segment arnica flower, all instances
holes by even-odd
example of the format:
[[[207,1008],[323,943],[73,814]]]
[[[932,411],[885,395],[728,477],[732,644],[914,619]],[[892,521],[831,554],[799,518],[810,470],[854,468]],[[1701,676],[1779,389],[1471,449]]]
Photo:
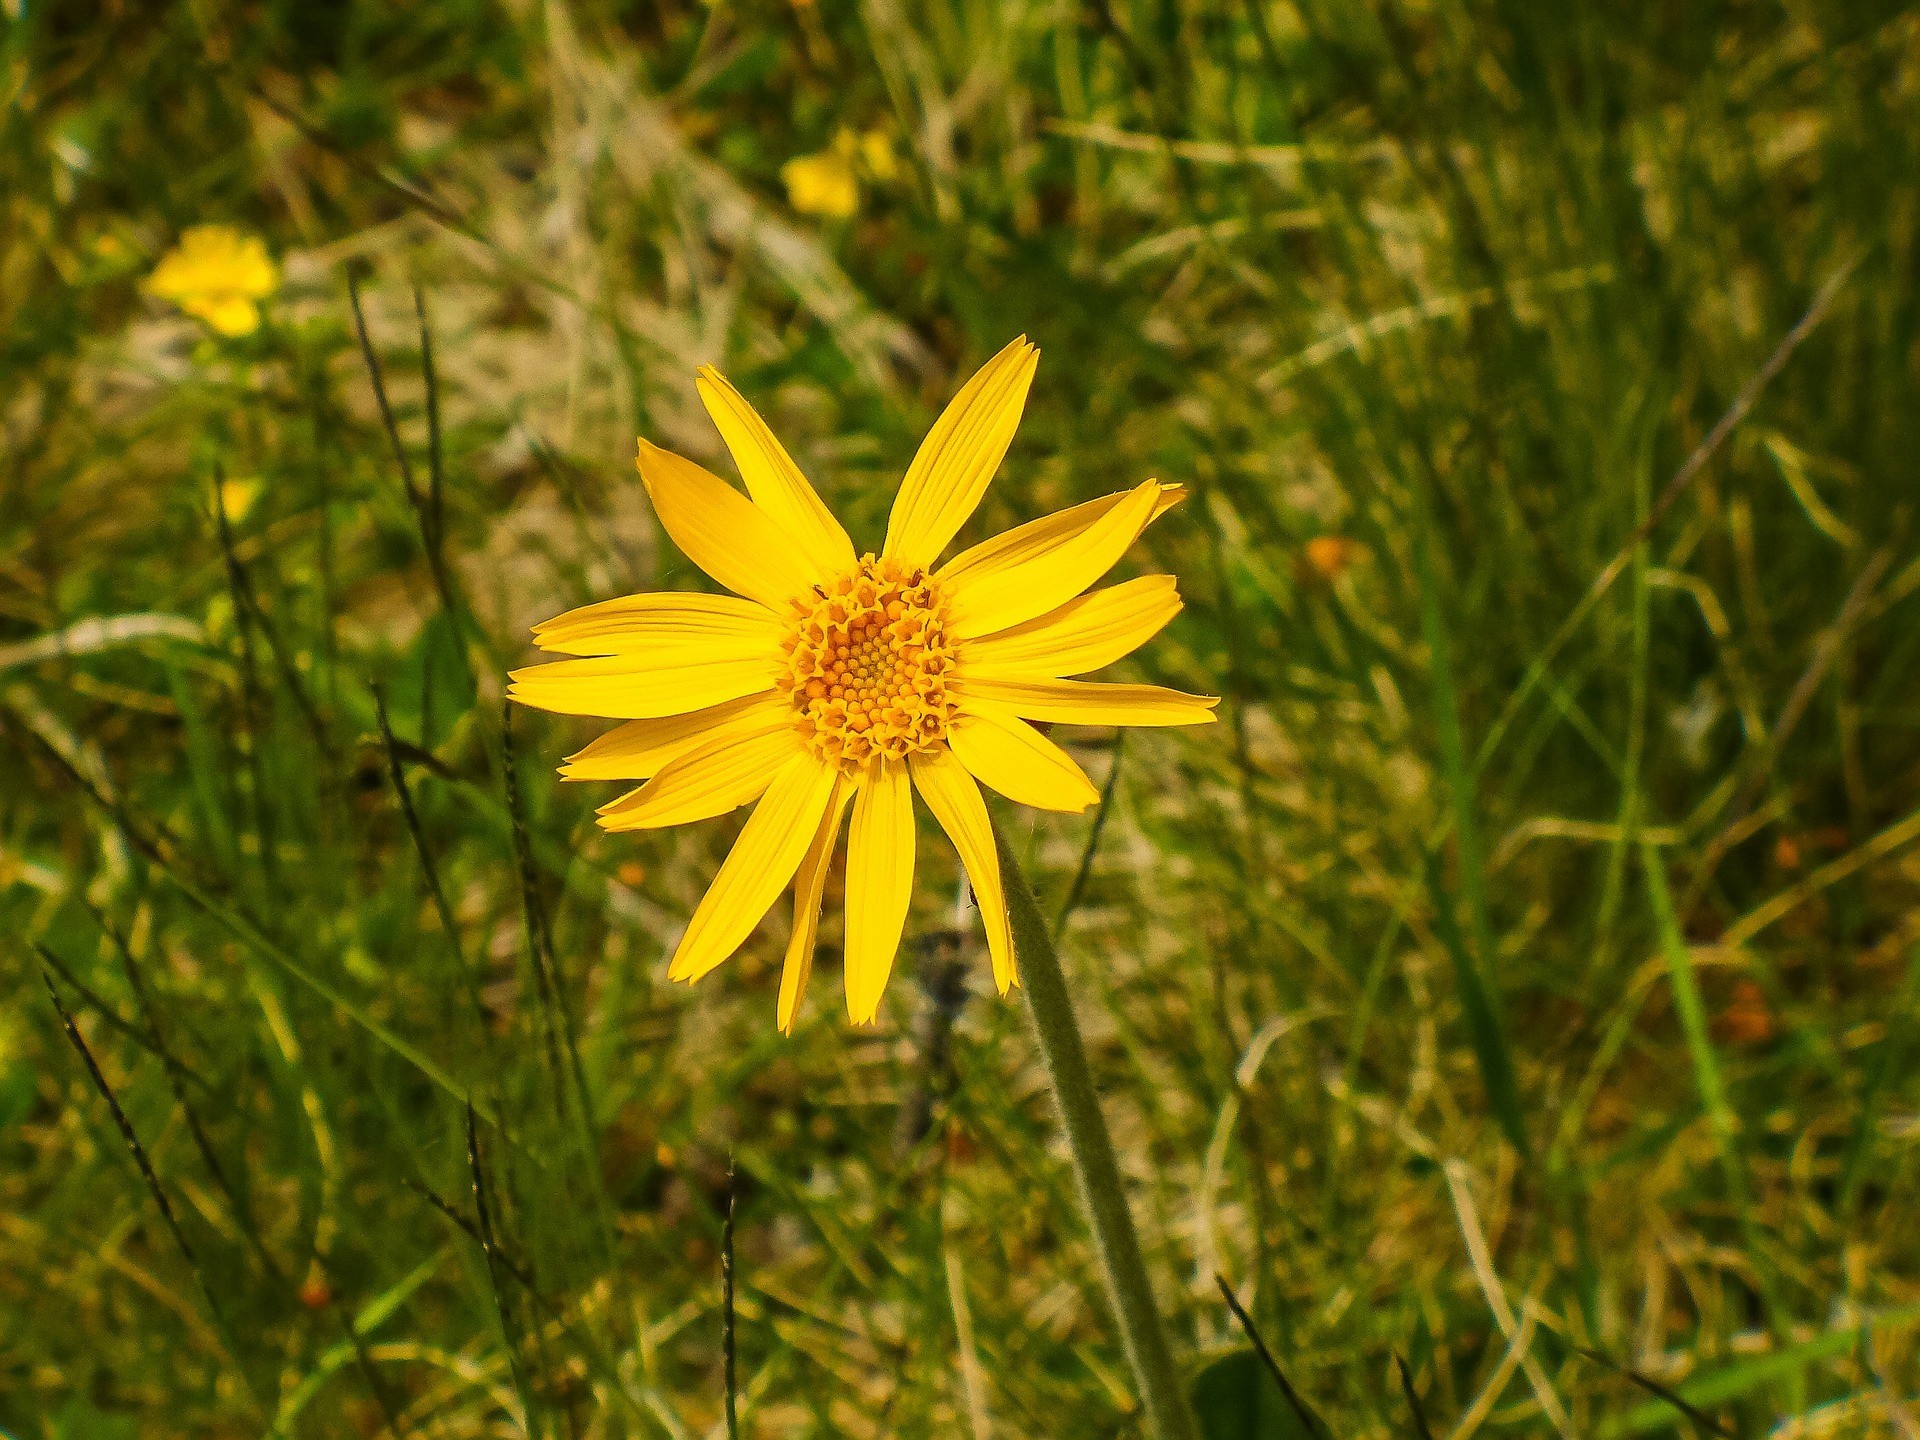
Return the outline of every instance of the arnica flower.
[[[180,310],[202,320],[222,336],[237,337],[252,333],[261,321],[257,302],[274,293],[280,283],[277,271],[261,240],[222,225],[202,225],[185,230],[176,246],[163,257],[143,286],[148,293],[175,304]]]
[[[849,129],[841,128],[829,149],[789,160],[780,169],[791,207],[798,212],[834,219],[849,219],[859,211],[862,173],[876,183],[890,182],[898,174],[898,163],[886,132],[875,128],[857,136]]]
[[[669,978],[693,982],[729,958],[791,881],[795,911],[776,1013],[779,1028],[789,1031],[810,972],[823,888],[845,814],[852,807],[846,878],[845,985],[852,1021],[874,1021],[904,928],[914,881],[916,790],[954,843],[978,901],[1000,993],[1018,982],[995,845],[979,782],[1020,804],[1077,814],[1099,797],[1080,767],[1031,722],[1097,726],[1207,724],[1217,701],[1152,686],[1068,680],[1120,660],[1161,629],[1182,608],[1172,576],[1148,576],[1084,594],[1184,491],[1151,481],[1018,527],[937,563],[995,475],[1017,427],[1039,354],[1022,336],[970,379],[927,435],[898,492],[881,552],[860,554],[763,420],[715,369],[699,371],[698,391],[746,482],[747,496],[693,462],[640,440],[637,468],[666,532],[689,558],[734,595],[647,593],[592,604],[535,627],[536,645],[573,658],[513,672],[511,697],[549,711],[627,720],[571,758],[560,773],[573,780],[646,780],[598,812],[611,831],[677,826],[758,802],[679,942]]]

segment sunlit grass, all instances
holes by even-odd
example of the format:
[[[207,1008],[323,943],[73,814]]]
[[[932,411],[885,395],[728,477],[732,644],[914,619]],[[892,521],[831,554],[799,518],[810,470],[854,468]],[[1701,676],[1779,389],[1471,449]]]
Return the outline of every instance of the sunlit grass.
[[[1174,1343],[1194,1370],[1246,1344],[1214,1281],[1225,1274],[1302,1396],[1340,1438],[1413,1434],[1397,1354],[1436,1434],[1686,1434],[1689,1421],[1618,1368],[1674,1389],[1737,1434],[1896,1435],[1920,1416],[1920,1253],[1916,1249],[1920,605],[1912,494],[1920,25],[1889,6],[1589,15],[1320,3],[1245,8],[774,5],[306,7],[5,7],[0,223],[0,930],[0,1428],[18,1436],[707,1435],[723,1424],[719,1252],[734,1163],[741,1431],[768,1437],[1141,1434],[1027,1022],[952,926],[956,872],[928,829],[908,948],[873,1031],[850,1029],[838,1005],[838,920],[792,1039],[772,1033],[784,923],[693,992],[666,983],[666,959],[739,824],[610,836],[553,769],[594,727],[501,708],[533,622],[601,596],[705,583],[660,537],[631,465],[637,433],[731,475],[687,361],[722,364],[867,549],[878,545],[900,471],[957,381],[1024,329],[1046,354],[1019,437],[963,542],[1153,476],[1194,493],[1141,540],[1131,573],[1178,573],[1188,608],[1125,677],[1226,697],[1206,732],[1069,738],[1106,803],[1083,818],[1000,811],[1060,941]],[[251,333],[230,334],[148,292],[147,277],[194,225],[260,237],[279,272]],[[46,969],[178,1220],[178,1245],[41,982]],[[803,201],[790,162],[839,156],[830,205]],[[389,423],[355,328],[354,279]]]

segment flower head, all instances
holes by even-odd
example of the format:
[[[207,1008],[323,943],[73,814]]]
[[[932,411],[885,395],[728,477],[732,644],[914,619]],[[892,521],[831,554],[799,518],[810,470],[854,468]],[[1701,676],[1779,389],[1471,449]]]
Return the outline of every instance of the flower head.
[[[842,127],[828,149],[788,160],[780,169],[791,207],[800,213],[845,220],[859,212],[862,173],[868,180],[885,185],[898,175],[898,162],[886,131],[875,128],[857,135]]]
[[[627,720],[567,761],[567,779],[646,781],[599,810],[609,831],[675,826],[759,802],[688,926],[669,969],[671,979],[694,981],[731,956],[791,881],[795,912],[778,1005],[778,1026],[789,1031],[810,971],[822,893],[845,813],[852,807],[846,887],[845,979],[849,1014],[857,1024],[875,1019],[912,898],[916,790],[956,846],[980,906],[997,984],[1003,994],[1018,980],[992,832],[979,784],[1033,807],[1080,813],[1099,796],[1077,764],[1030,721],[1104,726],[1207,724],[1216,701],[1156,687],[1071,680],[1130,654],[1182,608],[1172,576],[1149,576],[1089,592],[1150,522],[1183,497],[1182,488],[1151,481],[1021,526],[936,563],[983,496],[1015,433],[1039,354],[1022,336],[970,379],[929,433],[900,486],[883,550],[861,555],[759,415],[715,369],[701,370],[698,390],[746,482],[747,496],[698,465],[640,440],[638,469],[664,527],[685,554],[735,595],[650,592],[589,605],[535,627],[538,646],[573,658],[513,672],[511,697],[539,709]]]
[[[202,225],[185,230],[176,246],[162,258],[143,286],[147,292],[175,304],[182,311],[201,319],[222,336],[236,337],[252,333],[261,322],[257,302],[275,292],[279,282],[277,270],[260,239],[221,225]]]

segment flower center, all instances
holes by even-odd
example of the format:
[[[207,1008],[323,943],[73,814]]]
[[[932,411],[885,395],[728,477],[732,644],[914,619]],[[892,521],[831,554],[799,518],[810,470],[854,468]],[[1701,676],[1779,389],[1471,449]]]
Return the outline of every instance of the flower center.
[[[797,602],[794,625],[783,645],[789,666],[777,683],[789,693],[797,731],[819,757],[852,772],[877,755],[897,759],[942,742],[953,707],[945,691],[953,660],[946,639],[937,585],[922,569],[868,554],[851,570]]]

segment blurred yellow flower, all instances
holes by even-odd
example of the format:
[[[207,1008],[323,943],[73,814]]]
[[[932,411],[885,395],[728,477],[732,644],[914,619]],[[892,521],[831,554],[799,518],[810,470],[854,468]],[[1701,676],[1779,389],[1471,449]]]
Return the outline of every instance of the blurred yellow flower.
[[[219,499],[223,511],[229,523],[238,524],[250,510],[264,487],[263,481],[255,476],[228,480],[222,483],[219,489]]]
[[[849,129],[841,128],[828,149],[788,161],[780,170],[791,207],[801,213],[840,219],[850,218],[859,210],[861,169],[872,181],[887,183],[898,174],[898,163],[885,130],[871,129],[857,136]]]
[[[678,826],[759,802],[679,942],[668,977],[692,982],[727,960],[791,882],[794,916],[776,1013],[779,1029],[789,1030],[809,975],[826,879],[849,807],[844,981],[852,1021],[874,1022],[907,919],[914,879],[916,790],[953,842],[973,886],[1000,992],[1016,983],[1015,958],[995,843],[980,784],[1036,808],[1079,813],[1100,797],[1079,766],[1035,725],[1172,726],[1211,723],[1216,701],[1153,686],[1071,680],[1129,655],[1181,610],[1174,577],[1156,574],[1090,590],[1183,489],[1152,480],[1015,528],[939,564],[940,556],[980,502],[1017,429],[1039,353],[1021,336],[967,382],[928,434],[899,488],[882,552],[861,555],[764,421],[714,368],[700,370],[698,391],[745,481],[747,496],[694,463],[640,440],[639,473],[664,527],[683,553],[736,595],[651,592],[592,604],[534,627],[537,646],[572,658],[512,672],[510,697],[553,712],[625,719],[562,767],[566,779],[646,781],[598,810],[602,827],[618,831]]]
[[[897,173],[898,166],[889,137],[883,130],[875,129],[866,132],[859,138],[859,153],[867,171],[875,180],[884,183],[892,180]]]
[[[790,160],[782,167],[781,176],[787,188],[789,205],[800,213],[838,219],[850,218],[858,211],[859,189],[849,153],[837,146],[824,151]]]
[[[221,335],[235,337],[253,333],[261,321],[257,302],[274,293],[279,283],[278,271],[260,239],[221,225],[202,225],[185,230],[176,246],[162,258],[143,286],[147,292],[200,319]]]

